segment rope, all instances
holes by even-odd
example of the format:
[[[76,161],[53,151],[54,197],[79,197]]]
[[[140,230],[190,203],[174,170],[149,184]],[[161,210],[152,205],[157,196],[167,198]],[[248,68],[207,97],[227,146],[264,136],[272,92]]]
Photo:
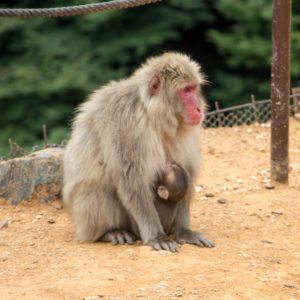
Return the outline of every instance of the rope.
[[[50,8],[23,9],[0,9],[0,17],[9,18],[15,17],[20,18],[43,17],[59,17],[80,15],[82,14],[99,12],[116,9],[121,9],[133,7],[164,1],[162,0],[114,0],[112,1],[104,2],[100,3],[90,4],[68,7]]]

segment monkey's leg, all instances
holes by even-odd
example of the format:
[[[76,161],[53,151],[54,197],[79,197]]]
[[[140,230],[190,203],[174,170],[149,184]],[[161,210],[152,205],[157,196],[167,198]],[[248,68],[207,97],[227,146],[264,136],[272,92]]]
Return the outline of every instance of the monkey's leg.
[[[71,214],[75,225],[77,237],[79,240],[89,242],[96,242],[107,234],[105,239],[112,242],[116,239],[121,241],[125,238],[126,243],[134,240],[134,235],[128,232],[127,229],[130,229],[129,222],[129,218],[127,213],[121,204],[116,194],[111,190],[96,183],[90,182],[87,182],[77,185],[76,192],[73,193],[73,203],[71,206]],[[115,230],[119,230],[119,233],[112,234]],[[114,238],[111,237],[113,234]]]
[[[166,234],[169,235],[171,234],[174,223],[175,218],[177,213],[178,203],[174,203],[170,201],[161,200],[156,198],[155,205],[160,218],[161,223]]]
[[[178,209],[174,227],[175,234],[176,240],[179,244],[193,244],[202,247],[214,248],[214,243],[204,236],[197,232],[190,229],[190,199],[188,196],[185,200],[180,203]]]
[[[127,182],[119,186],[119,194],[122,195],[122,203],[134,221],[137,225],[139,234],[144,244],[147,244],[155,250],[164,250],[173,252],[177,252],[177,245],[175,241],[166,235],[161,224],[158,213],[154,204],[152,192],[148,185],[143,183],[143,175],[137,174],[133,179],[128,176],[127,178]],[[136,192],[135,189],[131,190],[131,186],[136,186],[140,188],[142,187],[141,191]],[[137,185],[130,184],[131,179]]]

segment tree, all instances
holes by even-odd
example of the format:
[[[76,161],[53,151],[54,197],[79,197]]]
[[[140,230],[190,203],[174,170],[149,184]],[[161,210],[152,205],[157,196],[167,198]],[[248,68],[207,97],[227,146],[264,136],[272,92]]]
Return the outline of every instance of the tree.
[[[212,29],[208,31],[208,39],[214,43],[223,61],[220,69],[216,69],[213,76],[215,81],[212,97],[221,101],[224,107],[243,102],[249,102],[250,94],[256,94],[260,99],[265,98],[270,98],[270,73],[272,49],[272,1],[266,0],[218,0],[216,7],[217,12],[223,19],[222,26],[219,25],[217,29]],[[296,55],[300,50],[300,11],[299,5],[294,7],[292,28],[292,62],[291,67],[292,85],[299,85],[300,71],[300,61],[296,59]]]
[[[211,21],[212,17],[205,2],[194,0],[185,1],[177,0],[171,0],[166,3],[151,5],[124,10],[119,10],[73,17],[53,19],[40,18],[36,19],[0,19],[0,49],[1,53],[0,64],[0,103],[2,115],[0,119],[1,132],[0,141],[0,153],[9,147],[7,141],[9,137],[21,145],[33,145],[37,140],[41,141],[42,129],[42,124],[47,124],[50,131],[50,142],[58,143],[67,136],[69,121],[75,106],[86,98],[91,91],[110,80],[126,76],[148,56],[170,49],[180,48],[180,42],[183,34],[200,22],[207,23]],[[1,7],[34,7],[42,5],[46,7],[61,6],[61,1],[46,0],[42,2],[33,0],[21,1],[2,0]],[[83,4],[80,0],[70,0],[63,5],[77,5]],[[91,0],[84,3],[96,2]]]
[[[272,4],[270,0],[168,0],[161,3],[135,8],[79,16],[54,19],[0,19],[0,98],[1,116],[0,155],[7,154],[9,138],[21,145],[31,146],[42,139],[42,125],[47,123],[50,133],[49,143],[58,143],[68,137],[68,128],[74,108],[87,97],[91,91],[112,79],[117,79],[128,75],[149,56],[169,50],[186,52],[201,63],[211,85],[205,90],[210,101],[219,100],[223,107],[249,101],[250,93],[260,98],[270,98],[271,32]],[[300,5],[294,5],[293,12],[292,55],[292,86],[299,86],[300,72],[300,62],[296,56],[300,51]],[[1,2],[0,7],[50,7],[61,6],[61,0],[38,1],[32,0],[6,0]],[[95,2],[95,0],[69,0],[64,2],[64,6]]]

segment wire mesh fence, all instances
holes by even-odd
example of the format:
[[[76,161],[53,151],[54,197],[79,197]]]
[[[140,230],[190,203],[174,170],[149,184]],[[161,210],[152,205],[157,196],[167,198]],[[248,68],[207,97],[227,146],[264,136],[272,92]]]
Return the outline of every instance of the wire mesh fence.
[[[215,102],[215,110],[210,112],[206,113],[206,117],[204,121],[203,127],[205,128],[226,127],[230,127],[242,125],[249,125],[255,123],[267,123],[271,118],[271,99],[263,100],[256,100],[252,94],[250,103],[240,105],[222,109],[219,108],[218,102]],[[298,88],[292,88],[292,95],[290,95],[290,115],[294,115],[300,111],[300,87]]]

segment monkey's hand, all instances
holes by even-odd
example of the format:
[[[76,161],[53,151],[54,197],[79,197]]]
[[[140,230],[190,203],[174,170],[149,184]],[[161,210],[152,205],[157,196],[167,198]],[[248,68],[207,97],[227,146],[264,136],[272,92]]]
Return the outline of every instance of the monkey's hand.
[[[192,244],[196,245],[200,247],[205,247],[212,248],[215,246],[213,242],[212,242],[207,238],[199,233],[195,231],[193,231],[189,229],[182,229],[179,234],[176,234],[176,241],[180,244]]]
[[[148,244],[150,246],[155,250],[164,250],[172,252],[177,252],[177,246],[176,242],[165,234],[163,233],[159,233],[156,238],[150,241]]]

